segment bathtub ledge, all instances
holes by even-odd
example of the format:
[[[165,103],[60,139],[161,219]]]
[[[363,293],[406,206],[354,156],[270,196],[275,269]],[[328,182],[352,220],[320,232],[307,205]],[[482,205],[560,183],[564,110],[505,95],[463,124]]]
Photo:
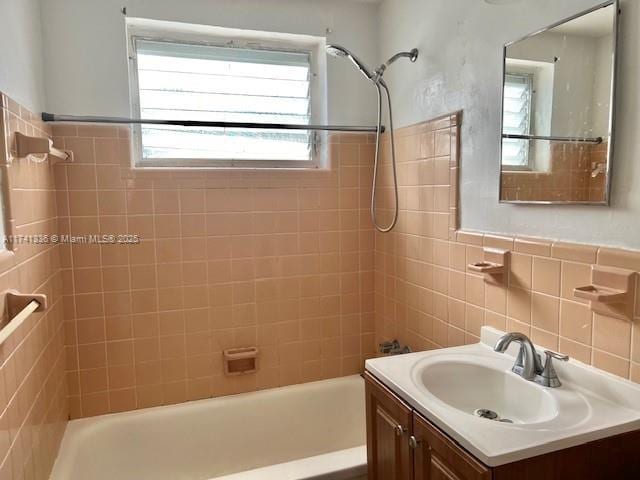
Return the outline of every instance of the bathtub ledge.
[[[365,445],[351,448],[269,466],[223,476],[214,478],[217,480],[272,480],[276,478],[280,480],[346,480],[366,478],[367,461]]]

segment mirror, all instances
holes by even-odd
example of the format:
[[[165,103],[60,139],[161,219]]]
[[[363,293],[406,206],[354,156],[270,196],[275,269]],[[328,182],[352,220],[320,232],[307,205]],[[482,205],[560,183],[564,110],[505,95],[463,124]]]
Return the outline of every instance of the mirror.
[[[509,44],[504,47],[504,72],[503,76],[500,201],[508,203],[575,203],[608,205],[613,148],[616,47],[619,10],[617,0],[613,0]]]

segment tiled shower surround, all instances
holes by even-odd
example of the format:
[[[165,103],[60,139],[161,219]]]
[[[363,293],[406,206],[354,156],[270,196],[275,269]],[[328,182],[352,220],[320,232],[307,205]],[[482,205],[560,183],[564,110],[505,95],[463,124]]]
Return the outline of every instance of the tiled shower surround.
[[[64,285],[67,367],[71,417],[87,416],[296,383],[359,372],[364,359],[375,354],[375,342],[396,337],[416,348],[434,348],[476,341],[483,324],[529,333],[536,342],[625,377],[640,375],[632,363],[632,335],[632,323],[592,314],[586,304],[572,297],[572,287],[588,284],[591,263],[627,265],[626,255],[636,259],[640,271],[640,256],[603,248],[457,232],[458,122],[457,114],[397,131],[401,212],[398,225],[391,234],[374,236],[368,212],[374,145],[369,135],[334,135],[330,142],[331,172],[186,172],[130,170],[129,129],[118,127],[61,125],[53,128],[57,145],[75,151],[76,162],[56,167],[61,233],[137,234],[143,239],[141,245],[62,245],[61,260]],[[480,258],[482,245],[512,249],[511,273],[505,285],[484,284],[483,277],[466,271],[467,264]],[[224,377],[221,350],[251,344],[261,348],[257,375]],[[380,222],[388,222],[392,197],[389,158],[385,154],[380,185]]]
[[[335,135],[330,142],[331,171],[221,171],[195,172],[131,171],[127,128],[95,126],[55,126],[54,133],[57,145],[75,151],[75,163],[56,166],[60,231],[75,234],[137,234],[143,239],[139,245],[62,245],[61,256],[64,290],[67,372],[71,417],[78,417],[166,404],[359,373],[364,359],[374,353],[373,278],[373,230],[368,215],[374,146],[370,135]],[[223,376],[222,349],[256,345],[260,350],[258,371],[255,375],[229,377]]]
[[[14,158],[7,166],[12,233],[139,234],[141,244],[106,244],[18,245],[14,254],[0,254],[0,285],[26,292],[47,292],[51,306],[46,314],[34,314],[0,349],[0,457],[0,478],[47,478],[68,416],[75,418],[289,384],[360,372],[364,358],[375,355],[375,342],[397,337],[417,350],[476,342],[482,325],[524,331],[539,343],[632,380],[640,381],[640,334],[633,322],[595,315],[586,304],[572,297],[572,287],[589,283],[590,264],[612,265],[640,271],[640,253],[533,239],[499,237],[457,230],[457,199],[459,115],[449,116],[397,131],[400,208],[399,224],[391,234],[374,234],[368,214],[374,145],[370,135],[335,135],[330,140],[332,171],[216,172],[131,171],[128,130],[122,127],[59,125],[50,132],[32,114],[2,96],[7,149],[14,150],[13,131],[44,136],[53,133],[57,146],[74,150],[75,162],[54,165]],[[494,286],[465,267],[480,258],[482,245],[512,249],[510,274],[503,284]],[[259,372],[253,376],[224,377],[221,349],[251,344],[260,347]],[[392,197],[389,158],[384,156],[379,199],[381,224],[389,220]],[[636,317],[640,316],[640,296],[636,294]]]
[[[59,263],[58,247],[43,244],[38,245],[15,242],[13,253],[4,250],[0,251],[0,308],[2,312],[2,324],[6,323],[6,290],[15,289],[22,293],[45,293],[48,297],[48,310],[44,313],[33,313],[0,347],[0,479],[47,479],[54,461],[68,417],[65,369],[62,294],[62,281]],[[0,162],[2,166],[2,181],[8,193],[3,202],[10,204],[8,235],[52,234],[56,231],[56,204],[53,168],[48,162],[34,163],[24,159],[15,159],[15,130],[25,134],[45,137],[50,135],[48,129],[29,112],[0,93]]]

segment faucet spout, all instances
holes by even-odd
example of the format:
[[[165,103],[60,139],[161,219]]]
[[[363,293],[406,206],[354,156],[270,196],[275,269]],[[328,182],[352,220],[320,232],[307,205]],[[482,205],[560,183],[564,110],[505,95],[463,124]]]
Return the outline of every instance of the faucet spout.
[[[541,360],[531,340],[524,334],[517,332],[512,332],[506,334],[498,340],[494,348],[495,352],[504,353],[512,342],[516,342],[520,344],[520,350],[516,361],[512,371],[527,380],[532,380],[543,371]]]

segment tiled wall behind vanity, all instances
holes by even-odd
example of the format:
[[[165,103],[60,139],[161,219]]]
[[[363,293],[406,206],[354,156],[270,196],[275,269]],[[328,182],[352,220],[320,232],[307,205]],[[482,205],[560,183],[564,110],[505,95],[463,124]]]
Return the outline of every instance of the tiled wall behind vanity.
[[[455,115],[400,130],[397,135],[400,191],[400,218],[397,228],[389,235],[376,234],[375,282],[376,339],[380,340],[398,337],[416,349],[429,349],[478,342],[482,325],[491,325],[503,330],[525,332],[537,343],[626,378],[640,382],[640,328],[636,323],[640,314],[640,296],[636,291],[635,322],[613,318],[592,313],[587,303],[573,297],[573,287],[590,284],[590,268],[593,263],[640,271],[640,253],[593,246],[567,244],[536,239],[510,238],[456,231],[459,117]],[[482,246],[502,248],[512,251],[509,276],[502,284],[485,283],[483,277],[468,270],[467,264],[482,260]],[[385,192],[380,197],[381,205],[388,209],[392,202],[388,157],[383,169]]]
[[[55,126],[55,143],[75,151],[75,163],[57,166],[61,232],[141,235],[140,245],[67,245],[61,247],[64,283],[67,371],[71,417],[87,416],[321,379],[360,372],[364,359],[374,352],[373,289],[373,232],[368,214],[374,144],[369,135],[336,135],[330,141],[331,171],[295,171],[141,172],[130,169],[129,131],[123,127]],[[222,349],[257,345],[260,350],[259,371],[254,375],[227,377],[223,376]]]
[[[66,392],[62,295],[58,248],[51,245],[38,245],[16,242],[12,252],[0,250],[0,308],[3,324],[8,320],[6,316],[5,293],[9,288],[24,293],[43,293],[48,296],[49,308],[45,313],[33,313],[0,347],[0,479],[47,479],[56,456],[68,416]],[[42,137],[50,136],[50,131],[36,119],[35,115],[0,93],[0,159],[3,187],[7,189],[10,216],[8,234],[22,235],[51,234],[56,231],[56,200],[53,168],[49,162],[35,163],[25,158],[15,158],[15,132]]]

